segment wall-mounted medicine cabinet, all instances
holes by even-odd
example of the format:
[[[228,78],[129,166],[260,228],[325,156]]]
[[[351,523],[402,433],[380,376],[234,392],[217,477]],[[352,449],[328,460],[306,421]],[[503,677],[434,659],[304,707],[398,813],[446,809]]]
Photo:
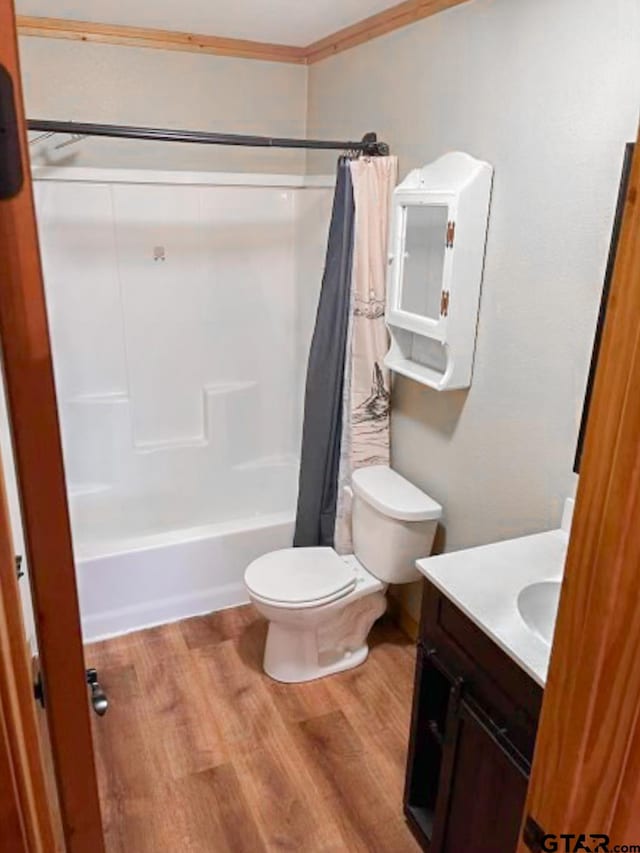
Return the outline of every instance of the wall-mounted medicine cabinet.
[[[423,168],[412,171],[394,191],[389,264],[387,320],[392,344],[384,362],[390,369],[438,390],[464,389],[471,384],[480,294],[493,172],[491,165],[461,152],[451,152]]]

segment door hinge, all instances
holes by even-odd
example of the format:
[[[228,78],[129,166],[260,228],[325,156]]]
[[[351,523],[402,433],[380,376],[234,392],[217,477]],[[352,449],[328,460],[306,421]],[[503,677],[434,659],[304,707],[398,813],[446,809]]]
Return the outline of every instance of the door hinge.
[[[447,225],[446,238],[446,248],[453,248],[454,245],[456,225],[454,221],[448,221]]]
[[[42,677],[42,673],[38,671],[33,687],[34,698],[40,704],[42,708],[45,708],[45,700],[44,685]]]
[[[11,75],[5,67],[0,64],[0,199],[5,200],[15,197],[22,187],[24,178],[20,145],[20,136],[18,126],[13,83]]]
[[[450,295],[449,291],[443,291],[441,295],[440,314],[445,317],[448,315]]]
[[[17,579],[20,580],[25,574],[23,567],[22,569],[23,559],[22,555],[15,555],[15,563]]]
[[[547,834],[531,816],[527,815],[523,829],[522,836],[523,841],[526,847],[534,853],[542,853],[546,848],[544,846]]]

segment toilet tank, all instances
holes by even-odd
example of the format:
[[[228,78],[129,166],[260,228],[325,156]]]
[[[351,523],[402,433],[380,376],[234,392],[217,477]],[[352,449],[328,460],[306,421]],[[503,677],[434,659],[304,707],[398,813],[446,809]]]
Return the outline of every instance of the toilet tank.
[[[353,498],[352,513],[352,533],[355,555],[368,571],[383,582],[392,584],[407,583],[419,579],[420,575],[415,566],[415,561],[430,555],[437,524],[442,515],[442,506],[387,466],[371,466],[355,470],[352,477]]]

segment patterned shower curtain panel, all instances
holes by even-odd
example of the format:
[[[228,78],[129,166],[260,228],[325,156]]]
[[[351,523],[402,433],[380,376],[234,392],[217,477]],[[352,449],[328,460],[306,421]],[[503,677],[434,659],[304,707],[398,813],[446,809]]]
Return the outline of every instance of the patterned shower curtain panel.
[[[334,545],[338,553],[351,553],[353,549],[351,535],[351,493],[349,488],[353,471],[361,467],[379,464],[389,464],[390,448],[390,376],[382,361],[390,345],[385,320],[389,221],[393,191],[397,182],[397,158],[391,156],[353,160],[350,165],[355,207],[354,241],[349,318],[343,390],[342,432]]]

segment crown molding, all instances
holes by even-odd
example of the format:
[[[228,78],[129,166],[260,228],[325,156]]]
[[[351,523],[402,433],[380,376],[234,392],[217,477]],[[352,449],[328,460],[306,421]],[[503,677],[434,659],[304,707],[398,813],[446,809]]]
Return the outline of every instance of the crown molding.
[[[401,3],[323,38],[307,46],[305,50],[307,64],[313,64],[367,42],[393,31],[407,26],[420,20],[461,4],[470,0],[407,0]]]
[[[271,43],[165,30],[76,21],[66,19],[17,16],[17,27],[20,35],[73,40],[95,43],[110,44],[199,53],[266,61],[306,64],[305,48]]]
[[[344,28],[305,47],[175,31],[87,22],[66,19],[22,16],[16,17],[19,35],[74,40],[95,43],[111,44],[200,53],[266,61],[280,62],[303,65],[315,63],[364,43],[470,0],[405,0],[400,3],[348,27]]]

